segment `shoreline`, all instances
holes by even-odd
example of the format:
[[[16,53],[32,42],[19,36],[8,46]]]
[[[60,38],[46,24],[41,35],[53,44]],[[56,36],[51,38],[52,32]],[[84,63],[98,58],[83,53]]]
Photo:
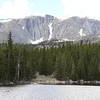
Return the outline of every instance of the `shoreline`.
[[[21,81],[17,82],[13,83],[15,82],[0,83],[0,87],[4,86],[5,87],[12,87],[20,85],[24,85],[31,84],[35,85],[39,84],[46,85],[78,85],[85,86],[83,85],[90,86],[100,86],[100,81],[86,81],[80,80],[76,81],[70,80],[66,81],[52,80],[44,80],[46,81],[42,80],[35,80],[33,81]]]
[[[100,81],[85,81],[81,80],[75,81],[70,80],[68,81],[61,81],[58,80],[54,81],[42,81],[32,82],[38,84],[51,85],[87,85],[100,86]]]

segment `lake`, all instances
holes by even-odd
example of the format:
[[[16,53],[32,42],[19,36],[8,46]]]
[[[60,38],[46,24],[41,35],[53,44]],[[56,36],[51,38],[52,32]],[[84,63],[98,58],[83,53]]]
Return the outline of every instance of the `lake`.
[[[26,85],[14,87],[0,87],[0,100],[100,100],[100,86],[79,86],[71,85],[73,86],[69,85],[34,85],[30,84],[32,85]]]

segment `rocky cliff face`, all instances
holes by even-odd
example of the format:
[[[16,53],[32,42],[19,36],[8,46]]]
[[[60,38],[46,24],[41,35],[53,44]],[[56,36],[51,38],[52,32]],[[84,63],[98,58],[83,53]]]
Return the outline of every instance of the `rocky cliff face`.
[[[0,41],[1,43],[7,41],[7,37],[9,32],[11,31],[12,32],[13,40],[16,43],[29,43],[36,44],[43,41],[49,41],[53,39],[69,41],[77,41],[84,38],[90,38],[92,37],[95,41],[95,37],[99,42],[100,34],[100,21],[92,19],[85,18],[73,17],[72,17],[68,19],[62,20],[58,19],[55,17],[50,15],[46,15],[45,17],[38,16],[34,16],[21,19],[11,19],[7,21],[4,21],[0,22]]]

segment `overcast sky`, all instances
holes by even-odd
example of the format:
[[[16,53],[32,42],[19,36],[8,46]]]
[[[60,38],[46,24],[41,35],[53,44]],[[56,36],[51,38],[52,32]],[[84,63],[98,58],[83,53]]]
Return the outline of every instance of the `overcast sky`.
[[[11,18],[22,18],[26,16],[35,15],[43,15],[48,14],[64,18],[66,17],[67,18],[73,16],[87,17],[92,18],[100,19],[100,0],[0,0],[0,19]]]

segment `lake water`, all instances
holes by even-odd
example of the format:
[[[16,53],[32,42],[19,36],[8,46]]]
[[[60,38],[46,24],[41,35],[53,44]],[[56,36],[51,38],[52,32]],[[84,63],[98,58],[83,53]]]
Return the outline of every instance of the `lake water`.
[[[30,84],[32,85],[26,85],[14,87],[0,87],[0,100],[100,100],[100,86],[76,86],[72,85],[74,86],[68,85],[34,85]]]

